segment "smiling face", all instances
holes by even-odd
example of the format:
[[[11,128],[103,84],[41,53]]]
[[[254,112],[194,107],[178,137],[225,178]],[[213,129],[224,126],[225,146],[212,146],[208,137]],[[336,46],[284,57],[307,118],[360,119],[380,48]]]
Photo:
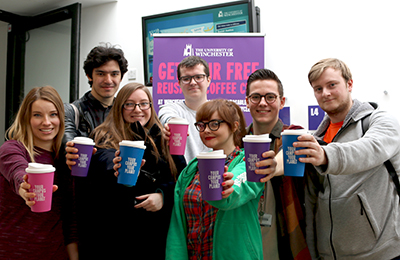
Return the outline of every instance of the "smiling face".
[[[234,150],[235,146],[233,137],[233,133],[238,128],[238,122],[235,122],[235,128],[233,132],[231,131],[227,123],[221,122],[218,130],[213,131],[207,126],[203,132],[200,132],[200,136],[202,141],[206,146],[215,150],[219,150],[221,149],[225,151],[225,154],[228,154]],[[222,120],[217,111],[215,111],[207,122],[216,119]],[[207,121],[202,121],[205,122]]]
[[[125,109],[123,109],[123,117],[126,122],[132,123],[138,121],[144,127],[150,119],[151,115],[151,108],[150,108],[146,110],[142,110],[136,105],[134,109],[134,110],[129,111]],[[125,102],[125,104],[131,103],[136,104],[144,103],[148,103],[150,102],[148,97],[146,93],[142,90],[140,89],[135,90]]]
[[[322,73],[320,77],[311,83],[314,91],[314,95],[316,98],[319,105],[330,117],[333,123],[342,122],[350,109],[352,105],[351,90],[352,92],[353,81],[350,79],[347,83],[344,79],[340,70],[336,70],[330,67]]]
[[[205,77],[204,81],[197,83],[193,77],[190,82],[191,83],[185,84],[180,81],[179,83],[186,101],[188,102],[192,102],[196,103],[200,101],[206,102],[207,98],[207,90],[209,85],[211,81],[211,77]],[[184,67],[180,68],[180,77],[188,76],[192,76],[202,74],[206,74],[204,70],[204,65],[200,64],[195,65],[197,66],[191,67]]]
[[[114,60],[110,60],[101,66],[93,69],[92,78],[87,75],[88,79],[92,82],[92,89],[91,93],[96,99],[104,103],[108,103],[113,100],[114,96],[118,89],[122,78],[120,68],[118,62]]]
[[[32,103],[30,124],[33,135],[33,139],[34,145],[43,149],[51,151],[53,142],[53,140],[57,135],[59,131],[60,123],[60,119],[56,108],[53,103],[48,101],[39,99]]]
[[[256,80],[252,82],[249,88],[249,96],[255,93],[262,95],[270,93],[276,94],[277,98],[273,103],[269,104],[266,102],[265,98],[261,98],[260,102],[257,104],[252,103],[248,97],[246,97],[246,103],[251,115],[253,119],[253,124],[259,126],[264,126],[271,129],[275,125],[278,120],[279,116],[279,111],[284,107],[285,103],[285,97],[280,97],[278,89],[278,85],[276,81],[267,79],[269,80]]]

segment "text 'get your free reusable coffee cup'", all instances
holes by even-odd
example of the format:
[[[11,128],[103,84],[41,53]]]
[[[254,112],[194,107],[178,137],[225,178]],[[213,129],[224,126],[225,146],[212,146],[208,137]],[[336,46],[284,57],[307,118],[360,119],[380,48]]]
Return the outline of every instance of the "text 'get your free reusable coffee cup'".
[[[74,176],[83,177],[87,177],[88,172],[92,155],[93,153],[93,148],[95,144],[91,138],[83,137],[75,137],[73,140],[74,143],[74,147],[78,149],[78,152],[79,158],[75,160],[73,160],[77,163],[71,167],[71,175]]]
[[[298,137],[301,135],[307,134],[307,131],[304,129],[298,129],[294,130],[284,130],[281,135],[282,135],[283,156],[284,164],[284,175],[287,176],[301,177],[304,176],[305,163],[300,162],[299,159],[301,157],[305,157],[305,155],[299,156],[295,154],[296,149],[303,149],[301,148],[297,148],[293,147],[293,143],[298,141]]]
[[[221,200],[222,198],[222,186],[224,170],[226,156],[222,150],[218,150],[210,152],[202,152],[197,156],[200,179],[201,192],[203,200],[210,200],[208,201]]]
[[[138,178],[142,160],[146,146],[144,145],[144,141],[132,141],[124,140],[119,143],[120,148],[121,166],[119,170],[118,178],[117,182],[120,184],[123,184],[127,186],[135,186]]]
[[[266,175],[255,174],[255,169],[264,169],[268,166],[262,167],[256,167],[256,162],[263,160],[262,154],[270,149],[270,144],[271,140],[268,134],[264,134],[262,135],[246,135],[243,139],[245,153],[246,171],[247,181],[256,182],[260,182],[260,179],[264,178]]]
[[[31,186],[28,192],[32,192],[36,195],[34,198],[35,204],[31,208],[31,212],[46,212],[51,210],[52,198],[55,168],[51,165],[47,164],[33,163],[29,163],[25,171],[27,172],[28,176],[28,182]]]
[[[170,138],[169,142],[170,154],[173,155],[184,155],[185,151],[189,123],[186,119],[180,118],[173,118],[167,122],[170,129]]]

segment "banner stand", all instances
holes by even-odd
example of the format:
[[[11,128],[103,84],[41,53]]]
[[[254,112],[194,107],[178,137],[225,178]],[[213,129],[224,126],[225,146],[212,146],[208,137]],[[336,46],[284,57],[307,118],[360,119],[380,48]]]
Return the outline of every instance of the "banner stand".
[[[245,115],[247,125],[252,122],[250,114],[246,106],[245,95],[246,97],[246,83],[249,75],[258,69],[264,68],[264,42],[265,34],[257,33],[236,33],[190,34],[154,34],[153,59],[153,91],[154,107],[157,113],[161,105],[171,102],[175,102],[184,98],[177,79],[177,67],[181,60],[188,56],[199,56],[209,63],[211,80],[207,96],[208,100],[221,98],[233,101],[241,107]]]

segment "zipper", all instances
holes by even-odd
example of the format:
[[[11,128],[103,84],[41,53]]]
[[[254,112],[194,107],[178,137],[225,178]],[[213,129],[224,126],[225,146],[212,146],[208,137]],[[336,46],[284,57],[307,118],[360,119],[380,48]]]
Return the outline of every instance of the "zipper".
[[[333,256],[333,259],[337,260],[335,249],[333,245],[333,221],[331,204],[332,202],[332,188],[330,180],[329,174],[326,174],[327,178],[330,189],[329,198],[329,214],[331,223],[330,238],[330,244]],[[339,130],[334,137],[331,142],[331,143],[336,141],[335,140],[340,134],[340,133],[344,131],[344,129],[348,127],[348,126],[353,122],[349,121],[345,124],[347,125],[342,125],[342,126]],[[324,135],[326,133],[325,131]]]
[[[371,222],[369,217],[364,207],[363,202],[360,196],[358,195],[356,196],[359,198],[361,209],[361,215],[365,215],[363,214],[365,213],[366,218],[371,228],[375,235],[376,235],[375,233],[375,229],[373,227],[372,222]]]
[[[330,181],[329,174],[327,175],[328,183],[330,188],[329,199],[329,214],[331,222],[330,240],[330,244],[333,255],[333,259],[337,260],[336,259],[336,255],[335,250],[333,244],[333,222],[332,211],[331,204],[332,198],[331,200],[332,194],[332,190]]]

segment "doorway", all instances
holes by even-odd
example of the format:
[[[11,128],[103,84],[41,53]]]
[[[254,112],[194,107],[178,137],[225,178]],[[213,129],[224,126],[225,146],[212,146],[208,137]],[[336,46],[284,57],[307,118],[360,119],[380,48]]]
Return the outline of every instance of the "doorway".
[[[1,129],[7,129],[13,121],[21,103],[26,93],[33,88],[37,86],[51,85],[58,91],[64,102],[71,102],[79,97],[79,64],[80,30],[81,3],[77,3],[48,12],[34,16],[22,16],[10,13],[0,10],[0,21],[7,22],[7,47],[5,101],[5,113],[4,118],[5,125]]]

